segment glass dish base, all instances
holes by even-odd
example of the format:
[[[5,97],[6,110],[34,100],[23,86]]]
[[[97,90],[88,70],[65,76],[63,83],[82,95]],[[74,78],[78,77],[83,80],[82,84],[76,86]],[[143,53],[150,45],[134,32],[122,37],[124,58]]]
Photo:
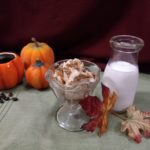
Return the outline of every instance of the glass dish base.
[[[71,132],[80,131],[82,130],[82,125],[86,123],[86,121],[87,123],[89,119],[88,117],[82,109],[80,105],[81,104],[70,104],[66,102],[65,104],[58,109],[56,118],[58,123],[60,127],[68,131],[73,131]]]

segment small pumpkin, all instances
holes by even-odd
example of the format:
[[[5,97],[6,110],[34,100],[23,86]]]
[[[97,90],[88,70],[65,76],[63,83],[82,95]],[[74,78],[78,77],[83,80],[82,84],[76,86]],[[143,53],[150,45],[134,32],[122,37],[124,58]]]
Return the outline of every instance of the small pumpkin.
[[[48,65],[44,64],[41,60],[36,60],[36,62],[34,64],[27,68],[26,73],[26,80],[28,84],[29,85],[34,88],[36,89],[40,89],[39,90],[47,88],[49,85],[45,78],[45,74],[48,69]]]
[[[9,89],[14,87],[19,83],[22,81],[24,74],[24,68],[22,60],[21,60],[20,56],[15,53],[9,52],[1,52],[0,55],[0,90],[2,90]]]
[[[44,63],[50,65],[54,63],[54,53],[53,49],[47,44],[42,42],[35,41],[37,40],[34,38],[32,38],[32,42],[30,43],[29,43],[22,48],[20,55],[24,63],[25,68],[27,69],[30,65],[34,64],[37,59],[41,60]]]

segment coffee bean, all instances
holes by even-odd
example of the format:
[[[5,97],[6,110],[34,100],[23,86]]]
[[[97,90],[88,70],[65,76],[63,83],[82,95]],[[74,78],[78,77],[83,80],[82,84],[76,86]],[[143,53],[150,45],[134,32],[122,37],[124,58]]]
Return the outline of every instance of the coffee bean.
[[[3,98],[7,97],[6,96],[2,91],[1,96]]]
[[[11,99],[9,97],[5,97],[4,99],[3,97],[3,100],[8,101]]]
[[[8,94],[9,97],[12,97],[13,95],[12,91],[11,93],[10,91]]]
[[[13,101],[17,101],[20,100],[16,97],[13,97],[12,99]]]
[[[5,102],[1,99],[0,98],[0,103],[4,103]]]

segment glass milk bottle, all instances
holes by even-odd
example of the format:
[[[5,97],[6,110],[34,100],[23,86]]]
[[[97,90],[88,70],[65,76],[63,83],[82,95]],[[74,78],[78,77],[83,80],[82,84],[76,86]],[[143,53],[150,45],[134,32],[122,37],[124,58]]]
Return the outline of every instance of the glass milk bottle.
[[[143,48],[144,44],[143,40],[137,37],[128,35],[117,35],[119,36],[115,36],[110,39],[110,45],[112,49],[112,55],[109,60],[104,71],[103,77],[102,79],[102,83],[111,89],[111,90],[116,92],[117,96],[117,100],[114,107],[114,110],[119,112],[124,111],[131,105],[133,104],[134,99],[138,83],[139,76],[138,61],[138,55],[139,51]]]

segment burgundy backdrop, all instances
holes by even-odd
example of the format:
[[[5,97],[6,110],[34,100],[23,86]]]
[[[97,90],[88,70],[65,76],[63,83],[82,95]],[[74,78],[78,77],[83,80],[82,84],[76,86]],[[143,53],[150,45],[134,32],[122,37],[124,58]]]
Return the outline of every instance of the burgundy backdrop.
[[[43,41],[47,43],[55,50],[56,60],[64,58],[72,58],[76,57],[89,59],[101,65],[103,68],[107,62],[110,55],[109,39],[114,35],[123,34],[127,34],[134,35],[140,37],[145,41],[145,45],[139,55],[140,71],[150,73],[150,41],[150,0],[7,0],[1,1],[0,8],[0,51],[11,51],[16,52],[19,54],[22,47],[30,41],[31,37],[36,37],[39,41]]]

